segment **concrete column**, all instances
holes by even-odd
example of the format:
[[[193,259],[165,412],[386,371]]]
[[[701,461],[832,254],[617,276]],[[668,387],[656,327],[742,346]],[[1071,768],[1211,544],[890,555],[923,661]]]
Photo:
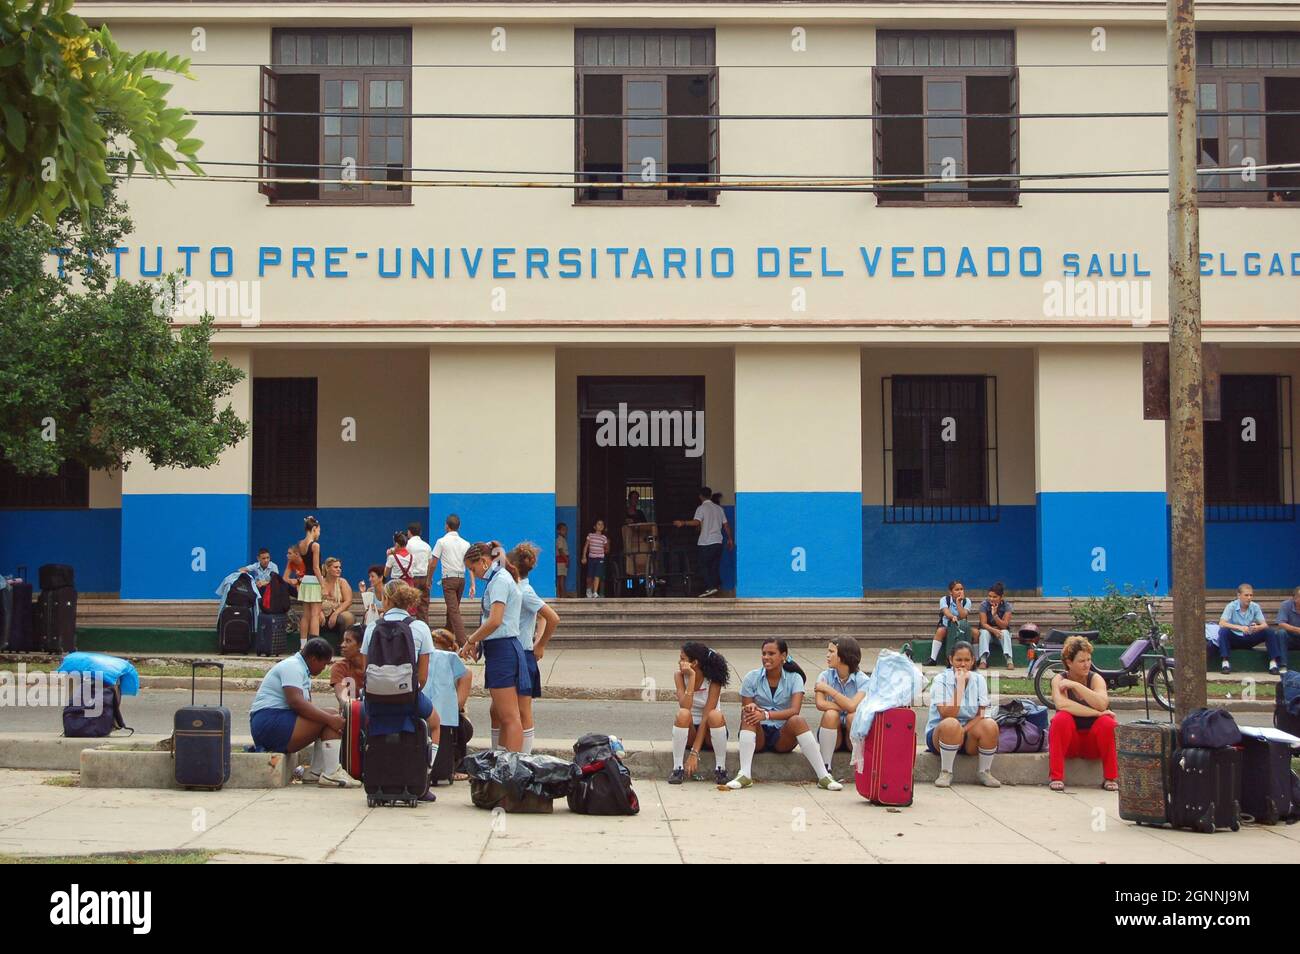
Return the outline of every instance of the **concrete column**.
[[[1071,344],[1038,347],[1035,368],[1035,429],[1038,519],[1038,576],[1043,595],[1095,595],[1104,592],[1107,583],[1150,589],[1158,580],[1164,593],[1169,581],[1168,522],[1165,489],[1165,437],[1163,421],[1143,421],[1141,346],[1090,346]]]
[[[499,540],[508,547],[527,539],[542,548],[538,564],[529,577],[539,596],[555,595],[554,533],[556,521],[555,460],[556,444],[555,349],[551,347],[440,347],[430,348],[429,483],[429,539],[438,538],[446,516],[454,512],[461,518],[461,536],[470,541]]]
[[[861,360],[858,348],[745,346],[735,348],[735,458],[738,597],[861,597],[863,589],[862,515]]]
[[[121,513],[121,598],[126,599],[212,599],[221,580],[239,566],[251,563],[256,556],[250,552],[251,479],[252,440],[250,436],[229,451],[210,469],[155,469],[143,457],[135,456],[122,478]],[[226,359],[246,373],[227,399],[242,420],[251,420],[252,367],[249,347],[213,349],[216,357]],[[272,557],[282,563],[282,553]]]

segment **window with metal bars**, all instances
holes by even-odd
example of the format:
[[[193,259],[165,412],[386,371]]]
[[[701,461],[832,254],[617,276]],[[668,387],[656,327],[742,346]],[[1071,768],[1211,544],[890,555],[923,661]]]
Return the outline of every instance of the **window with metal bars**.
[[[275,203],[368,204],[409,203],[411,187],[400,184],[411,177],[411,120],[403,117],[411,111],[410,30],[288,29],[272,33],[272,66],[262,68],[259,150],[262,183],[258,188]],[[293,181],[304,179],[338,180],[320,183]]]
[[[691,184],[716,181],[719,169],[719,78],[715,63],[713,31],[578,30],[575,34],[575,89],[577,113],[591,117],[576,122],[576,161],[578,181],[589,184],[575,192],[577,201],[591,204],[658,203],[715,203],[718,191]],[[597,183],[646,182],[645,187],[619,188]]]
[[[1198,168],[1225,168],[1239,171],[1200,175],[1197,183],[1200,202],[1239,205],[1300,202],[1300,169],[1255,172],[1256,166],[1300,163],[1300,115],[1263,115],[1269,113],[1300,111],[1300,33],[1200,33],[1197,37]]]
[[[1204,423],[1205,489],[1208,520],[1219,522],[1294,520],[1294,499],[1291,422],[1291,377],[1272,375],[1222,375],[1221,380],[1221,420]]]
[[[317,490],[317,378],[254,378],[253,385],[252,505],[256,507],[315,507]]]
[[[874,114],[899,116],[874,122],[874,174],[885,179],[952,179],[924,184],[882,182],[877,201],[892,204],[965,203],[1013,204],[1019,199],[1014,180],[990,178],[1018,171],[1018,99],[1013,32],[958,31],[882,31],[877,32],[877,64],[874,70]],[[1001,114],[1002,118],[971,118],[969,114]],[[977,181],[962,181],[965,176],[978,177]]]
[[[0,509],[85,509],[89,507],[89,471],[84,465],[71,461],[64,462],[57,473],[53,475],[28,476],[19,474],[13,466],[6,461],[0,460]]]
[[[905,523],[989,522],[999,520],[997,449],[996,379],[991,376],[900,375],[882,378],[882,405],[884,501],[885,522]]]

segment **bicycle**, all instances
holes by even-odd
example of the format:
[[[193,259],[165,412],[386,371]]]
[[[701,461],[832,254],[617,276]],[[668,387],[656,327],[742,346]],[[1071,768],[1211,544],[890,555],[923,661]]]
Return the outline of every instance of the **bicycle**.
[[[1165,652],[1170,637],[1162,632],[1155,615],[1154,601],[1147,600],[1146,613],[1149,629],[1147,635],[1137,639],[1126,649],[1120,660],[1121,666],[1115,669],[1101,669],[1093,665],[1092,672],[1102,676],[1109,691],[1143,685],[1162,709],[1171,713],[1174,709],[1174,660]],[[1051,685],[1054,675],[1067,671],[1059,649],[1041,648],[1030,672],[1036,695],[1043,705],[1053,709]],[[1119,621],[1140,621],[1142,617],[1135,611],[1123,615]],[[1145,662],[1151,660],[1150,666],[1144,670]]]

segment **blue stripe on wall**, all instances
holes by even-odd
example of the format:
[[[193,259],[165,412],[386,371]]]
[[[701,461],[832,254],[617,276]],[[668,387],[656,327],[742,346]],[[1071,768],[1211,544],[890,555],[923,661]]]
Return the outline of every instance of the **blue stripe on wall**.
[[[67,510],[0,510],[0,572],[13,574],[19,566],[27,567],[27,579],[38,587],[38,568],[47,562],[73,565],[77,590],[84,593],[117,593],[120,587],[121,543],[121,511],[117,507]]]
[[[554,540],[556,509],[554,493],[470,493],[458,494],[430,493],[429,512],[440,524],[447,514],[456,513],[461,521],[460,535],[470,542],[498,540],[508,547],[529,539],[541,548],[538,565],[529,576],[535,591],[542,597],[555,597],[555,581]],[[578,552],[571,547],[571,558],[576,562]]]
[[[1169,590],[1169,561],[1166,496],[1163,492],[1048,492],[1038,494],[1038,558],[1040,584],[1043,596],[1080,595],[1101,595],[1108,583],[1148,590],[1159,580],[1161,594]],[[1094,562],[1102,559],[1097,549],[1104,550],[1104,568],[1093,569]]]
[[[410,523],[417,522],[425,529],[421,536],[432,545],[443,532],[442,523],[430,528],[428,510],[418,507],[396,507],[318,508],[310,511],[321,523],[321,558],[336,557],[341,561],[343,573],[355,591],[359,582],[367,579],[367,570],[371,564],[384,565],[386,558],[386,550],[393,545],[392,534],[399,530],[405,530]],[[252,562],[261,546],[270,549],[271,559],[284,571],[288,548],[303,537],[303,521],[308,512],[302,509],[256,508],[252,510],[251,533],[248,562]],[[436,582],[431,589],[431,597],[436,601],[441,598],[441,591]]]
[[[1291,589],[1300,584],[1300,527],[1293,521],[1215,522],[1206,524],[1206,585],[1211,588],[1234,589],[1242,582],[1249,582],[1257,589]]]
[[[1036,509],[1033,505],[1001,505],[999,521],[988,523],[886,523],[884,506],[862,506],[864,586],[866,591],[932,589],[942,594],[953,578],[965,582],[969,595],[983,594],[985,588],[1000,579],[1009,589],[1034,590],[1037,586],[1037,532]]]
[[[243,494],[124,494],[122,498],[121,537],[121,598],[126,599],[215,599],[215,590],[222,579],[239,566],[252,562],[249,553],[251,497]],[[195,548],[203,548],[203,569],[195,570]]]
[[[862,593],[862,532],[861,493],[848,492],[741,492],[736,495],[736,524],[744,529],[744,535],[737,534],[736,568],[738,597],[860,597]]]

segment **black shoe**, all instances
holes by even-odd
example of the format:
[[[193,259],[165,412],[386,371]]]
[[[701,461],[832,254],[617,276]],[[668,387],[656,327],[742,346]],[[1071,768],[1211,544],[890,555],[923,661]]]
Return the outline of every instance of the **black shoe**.
[[[674,785],[679,785],[683,784],[685,777],[684,768],[675,768],[672,772],[668,780],[668,783]]]
[[[420,796],[418,800],[421,802],[437,802],[437,796],[430,790],[426,790],[426,792]]]
[[[715,784],[720,785],[725,785],[729,780],[727,775],[724,769],[720,767],[715,767],[714,776]]]
[[[934,658],[930,658],[924,665],[927,667],[935,667],[940,665],[938,660]]]

